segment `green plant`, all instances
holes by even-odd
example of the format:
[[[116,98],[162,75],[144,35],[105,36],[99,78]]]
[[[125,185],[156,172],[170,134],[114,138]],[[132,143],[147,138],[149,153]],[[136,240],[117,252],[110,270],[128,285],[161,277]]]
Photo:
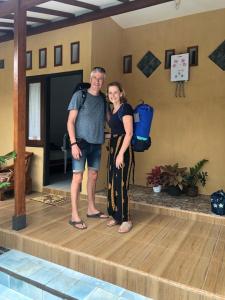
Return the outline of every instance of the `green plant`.
[[[203,159],[199,161],[192,167],[190,167],[190,168],[186,175],[184,179],[185,185],[188,187],[194,187],[200,182],[202,186],[205,186],[208,175],[208,173],[206,172],[201,171],[202,168],[208,160],[204,159]]]
[[[163,187],[168,188],[166,187],[172,186],[179,187],[181,191],[182,189],[183,191],[184,183],[184,179],[186,172],[187,167],[180,168],[178,163],[177,163],[173,165],[169,165],[161,166],[162,173],[161,176],[161,180]]]
[[[147,186],[150,185],[154,186],[155,187],[161,185],[161,170],[160,166],[157,166],[153,168],[150,173],[147,173],[146,182],[147,180]]]
[[[7,160],[14,159],[16,158],[16,154],[15,151],[11,151],[13,152],[10,152],[3,156],[0,156],[0,171],[1,173],[1,169],[7,161]],[[3,178],[2,176],[2,180],[0,177],[0,189],[2,189],[7,187],[11,184],[8,182],[7,181],[7,177]]]

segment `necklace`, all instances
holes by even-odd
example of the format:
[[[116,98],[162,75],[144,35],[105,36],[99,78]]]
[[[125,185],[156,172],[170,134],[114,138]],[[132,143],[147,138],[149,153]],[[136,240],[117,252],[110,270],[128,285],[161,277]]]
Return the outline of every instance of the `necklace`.
[[[121,102],[118,106],[114,106],[113,111],[113,113],[116,113],[119,109],[121,107],[122,103]]]

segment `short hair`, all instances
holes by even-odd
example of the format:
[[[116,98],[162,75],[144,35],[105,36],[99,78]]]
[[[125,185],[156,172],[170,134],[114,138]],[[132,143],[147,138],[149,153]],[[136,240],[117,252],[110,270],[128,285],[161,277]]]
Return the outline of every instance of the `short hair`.
[[[102,74],[106,75],[106,72],[104,68],[102,67],[94,67],[91,72],[90,77],[92,77],[94,73],[98,72]]]

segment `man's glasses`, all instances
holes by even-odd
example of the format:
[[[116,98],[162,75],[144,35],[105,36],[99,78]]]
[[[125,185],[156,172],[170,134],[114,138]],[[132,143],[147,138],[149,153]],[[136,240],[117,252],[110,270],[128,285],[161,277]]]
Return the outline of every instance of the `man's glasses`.
[[[95,72],[96,71],[102,73],[104,73],[105,75],[106,72],[104,68],[102,67],[95,67],[91,70]]]

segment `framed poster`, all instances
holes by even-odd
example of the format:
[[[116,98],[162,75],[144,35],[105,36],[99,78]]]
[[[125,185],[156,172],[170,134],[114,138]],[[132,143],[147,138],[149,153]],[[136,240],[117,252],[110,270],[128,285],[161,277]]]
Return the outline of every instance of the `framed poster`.
[[[62,45],[56,45],[58,46],[54,46],[54,66],[62,66]]]
[[[132,73],[132,55],[126,55],[128,56],[124,56],[123,59],[123,72],[124,74],[128,73]]]
[[[171,56],[174,55],[175,55],[175,49],[167,49],[169,50],[165,50],[165,61],[164,68],[166,69],[170,69],[171,65]]]
[[[171,58],[171,81],[187,81],[189,78],[189,53],[183,53],[185,54],[172,55]]]
[[[187,48],[187,52],[189,53],[189,65],[192,66],[198,66],[198,46],[192,46]]]
[[[43,49],[39,49],[39,68],[46,68],[47,66],[47,48],[41,48]]]
[[[32,51],[27,51],[26,54],[26,70],[31,70],[32,68]]]
[[[75,43],[71,43],[71,64],[79,63],[80,59],[80,42],[73,42]]]

